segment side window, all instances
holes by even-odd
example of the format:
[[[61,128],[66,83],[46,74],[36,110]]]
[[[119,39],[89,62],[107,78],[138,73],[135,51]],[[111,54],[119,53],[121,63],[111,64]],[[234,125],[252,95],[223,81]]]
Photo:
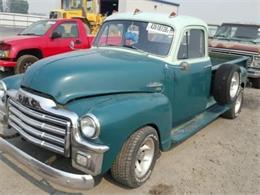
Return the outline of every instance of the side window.
[[[187,30],[183,37],[178,53],[178,59],[189,59],[200,58],[205,56],[205,38],[204,31],[199,29],[192,29],[188,31]]]
[[[87,36],[91,34],[91,30],[88,24],[84,23],[84,25],[85,31]]]
[[[73,22],[66,22],[68,23],[63,23],[56,27],[57,28],[53,31],[58,33],[60,34],[62,38],[75,38],[79,36],[78,27],[77,28],[77,23]]]
[[[101,34],[101,36],[99,40],[99,44],[100,46],[111,45],[119,46],[122,42],[123,26],[122,24],[109,24],[111,25],[107,25]]]

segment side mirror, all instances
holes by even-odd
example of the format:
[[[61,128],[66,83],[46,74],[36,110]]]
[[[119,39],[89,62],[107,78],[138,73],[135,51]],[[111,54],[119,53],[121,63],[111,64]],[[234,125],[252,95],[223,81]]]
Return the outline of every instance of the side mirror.
[[[60,38],[62,37],[61,33],[57,32],[53,32],[51,38],[51,39],[55,39]]]

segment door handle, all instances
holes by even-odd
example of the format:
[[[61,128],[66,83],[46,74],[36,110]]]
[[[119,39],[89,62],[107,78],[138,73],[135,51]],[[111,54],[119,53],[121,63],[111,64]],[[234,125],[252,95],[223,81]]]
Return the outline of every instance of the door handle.
[[[209,65],[204,66],[204,69],[211,68],[213,66],[211,64]]]
[[[190,64],[187,62],[182,62],[180,65],[180,69],[184,71],[188,70],[190,68]]]
[[[76,40],[75,43],[76,44],[81,44],[81,41],[80,40]]]

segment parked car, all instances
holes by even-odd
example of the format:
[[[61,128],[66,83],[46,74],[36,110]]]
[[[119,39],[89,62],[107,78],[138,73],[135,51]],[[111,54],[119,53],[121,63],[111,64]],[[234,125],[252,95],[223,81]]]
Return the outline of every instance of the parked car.
[[[260,25],[244,24],[239,24],[223,23],[215,35],[213,40],[209,42],[210,50],[215,52],[226,53],[230,53],[242,56],[248,56],[249,58],[247,66],[248,66],[248,74],[249,80],[255,88],[260,89]]]
[[[208,24],[208,33],[209,37],[208,35],[209,39],[212,39],[216,33],[219,27],[219,25],[213,24]]]
[[[86,49],[91,47],[93,36],[89,35],[89,31],[88,27],[84,22],[79,19],[60,19],[56,20],[44,20],[33,23],[32,25],[25,29],[15,37],[5,38],[4,40],[0,40],[0,69],[3,71],[9,70],[14,68],[15,74],[23,73],[27,68],[40,59],[50,56],[71,51],[78,49]]]
[[[132,13],[115,14],[107,18],[94,41],[93,48],[87,51],[78,51],[47,58],[35,63],[25,74],[5,78],[0,83],[0,94],[3,101],[2,111],[5,121],[12,130],[17,133],[30,144],[38,146],[40,152],[41,148],[63,156],[71,166],[82,173],[73,174],[66,170],[61,170],[36,159],[33,154],[29,154],[15,146],[10,139],[0,138],[0,150],[12,156],[27,167],[49,181],[69,188],[86,189],[93,187],[96,176],[101,176],[109,170],[116,181],[131,188],[136,188],[146,182],[150,176],[161,151],[166,151],[195,133],[220,116],[231,119],[236,118],[240,113],[243,101],[243,90],[246,84],[246,65],[247,57],[228,54],[208,53],[208,39],[207,24],[201,20],[192,17],[182,16],[175,17],[164,14],[139,12]]]

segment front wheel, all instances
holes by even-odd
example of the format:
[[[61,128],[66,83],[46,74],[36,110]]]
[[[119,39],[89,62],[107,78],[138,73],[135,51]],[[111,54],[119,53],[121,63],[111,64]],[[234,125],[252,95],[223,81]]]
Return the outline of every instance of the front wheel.
[[[151,127],[147,126],[147,127],[142,128],[133,134],[127,141],[123,146],[123,147],[112,166],[111,171],[112,177],[118,182],[131,188],[135,188],[140,186],[148,180],[151,174],[160,151],[159,148],[159,142],[158,135],[155,129]]]
[[[20,57],[19,57],[17,61],[17,63],[15,69],[15,74],[19,74],[23,73],[34,63],[39,60],[38,58],[32,55],[24,55]]]
[[[239,116],[240,113],[242,108],[244,97],[243,90],[242,88],[239,92],[235,101],[231,106],[230,110],[229,110],[222,115],[223,118],[232,119],[233,119]]]

